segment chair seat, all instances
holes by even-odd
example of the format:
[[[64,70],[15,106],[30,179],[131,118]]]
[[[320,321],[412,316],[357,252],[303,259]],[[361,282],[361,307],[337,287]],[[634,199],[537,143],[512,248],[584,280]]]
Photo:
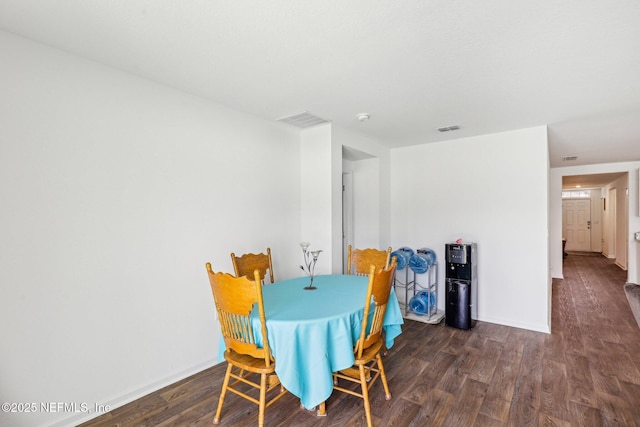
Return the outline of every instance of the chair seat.
[[[361,358],[355,360],[354,365],[355,366],[363,365],[368,363],[372,360],[376,358],[377,354],[381,351],[383,344],[383,339],[379,339],[369,347],[364,350]]]
[[[340,371],[339,370],[340,374],[351,377],[355,379],[360,379],[360,373],[357,367],[361,365],[366,365],[373,360],[381,349],[383,344],[382,339],[371,346],[369,348],[365,349],[361,358],[355,360],[353,366]],[[371,378],[371,371],[367,369],[365,372],[366,373],[365,377],[368,382]]]
[[[346,369],[339,371],[339,373],[345,376],[347,376],[354,379],[359,379],[360,377],[359,369],[358,369],[354,367],[351,367]],[[365,373],[365,378],[367,382],[371,380],[371,375],[370,370],[366,370]]]
[[[272,362],[270,366],[266,366],[264,359],[260,358],[256,358],[249,355],[237,353],[231,350],[228,350],[223,354],[226,361],[240,368],[254,373],[263,374],[270,374],[275,372],[275,363]]]

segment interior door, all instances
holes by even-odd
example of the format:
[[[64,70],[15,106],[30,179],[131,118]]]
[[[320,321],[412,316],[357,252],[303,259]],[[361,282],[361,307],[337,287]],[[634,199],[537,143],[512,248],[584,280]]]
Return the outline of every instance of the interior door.
[[[590,207],[591,203],[590,199],[563,199],[563,236],[566,240],[566,246],[565,250],[570,251],[591,251],[591,216]]]

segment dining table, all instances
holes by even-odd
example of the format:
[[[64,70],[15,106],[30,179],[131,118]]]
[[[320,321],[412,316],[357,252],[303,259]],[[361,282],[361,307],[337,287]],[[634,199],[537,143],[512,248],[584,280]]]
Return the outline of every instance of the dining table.
[[[324,403],[333,392],[333,373],[351,367],[354,362],[354,344],[360,336],[369,277],[364,276],[332,274],[314,276],[313,285],[317,288],[312,290],[304,289],[309,285],[310,277],[303,276],[264,285],[262,289],[269,345],[276,364],[275,371],[281,383],[289,392],[298,397],[305,408],[310,409],[320,405],[319,415],[324,415]],[[404,321],[395,292],[392,287],[383,324],[386,348],[392,348],[395,338],[401,334]],[[261,340],[260,323],[256,312],[254,317],[253,328]],[[221,339],[218,361],[224,360],[225,344]]]

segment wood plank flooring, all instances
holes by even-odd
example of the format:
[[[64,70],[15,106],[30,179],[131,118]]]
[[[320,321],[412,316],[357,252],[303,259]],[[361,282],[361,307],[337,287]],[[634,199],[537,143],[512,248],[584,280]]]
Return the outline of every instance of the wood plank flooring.
[[[386,402],[380,382],[375,384],[371,392],[373,421],[375,426],[488,426],[538,427],[547,426],[640,426],[640,331],[631,312],[623,290],[626,274],[606,258],[571,254],[564,261],[565,280],[553,280],[552,334],[546,334],[482,322],[469,331],[411,321],[406,321],[403,332],[384,359],[393,398]],[[82,427],[125,426],[211,426],[224,372],[224,364],[220,364],[85,423]],[[285,396],[266,410],[265,426],[366,426],[362,400],[342,393],[334,393],[327,402],[328,416],[321,418],[299,407],[299,401],[292,395]],[[220,426],[257,426],[257,406],[230,393],[224,404]]]

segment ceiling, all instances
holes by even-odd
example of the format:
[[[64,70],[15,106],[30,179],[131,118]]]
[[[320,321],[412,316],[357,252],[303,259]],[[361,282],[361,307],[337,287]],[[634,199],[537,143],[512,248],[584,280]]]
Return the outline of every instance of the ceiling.
[[[243,0],[120,0],[98,1],[74,0],[0,0],[0,29],[10,32],[211,100],[271,121],[305,111],[394,148],[544,125],[548,125],[551,167],[640,160],[640,0],[489,0],[308,1],[292,0],[249,1]],[[442,133],[436,129],[457,124],[461,129]],[[370,113],[369,121],[358,121],[357,113]],[[577,156],[577,161],[562,161],[563,156]]]
[[[607,173],[583,175],[562,176],[562,188],[566,190],[572,189],[574,190],[578,188],[583,189],[591,189],[604,187],[608,184],[623,176],[628,175],[628,172],[623,172],[619,173]]]

